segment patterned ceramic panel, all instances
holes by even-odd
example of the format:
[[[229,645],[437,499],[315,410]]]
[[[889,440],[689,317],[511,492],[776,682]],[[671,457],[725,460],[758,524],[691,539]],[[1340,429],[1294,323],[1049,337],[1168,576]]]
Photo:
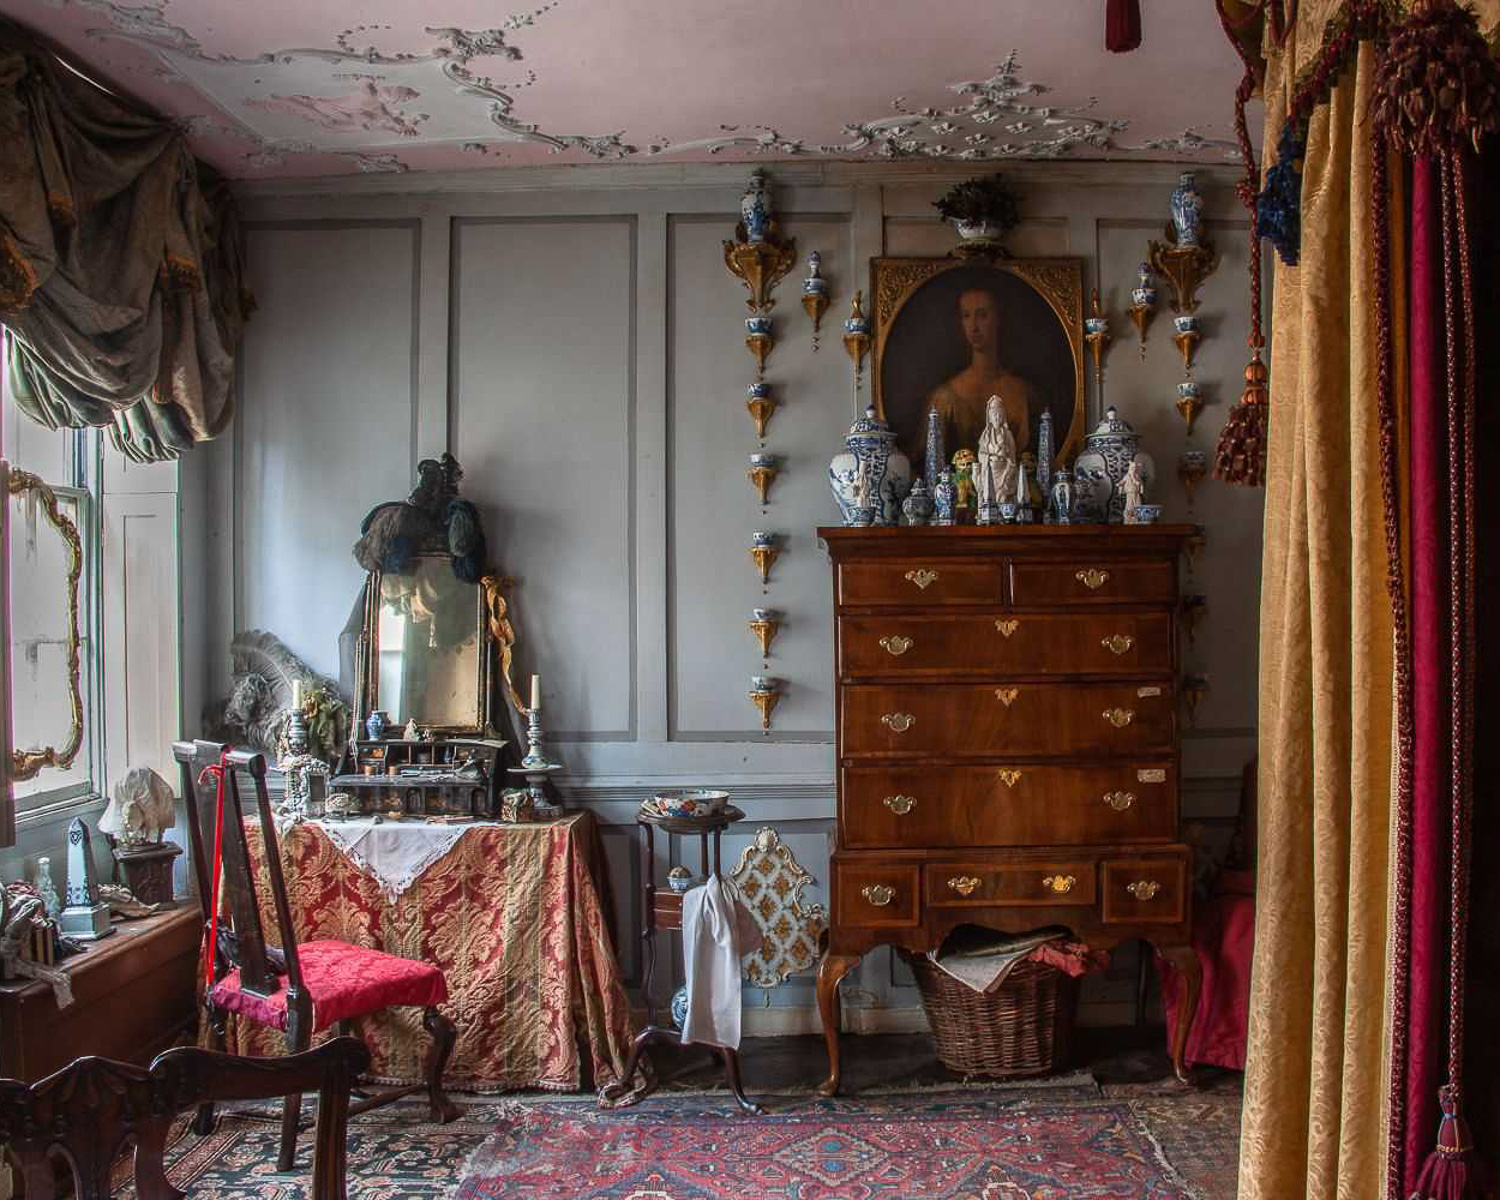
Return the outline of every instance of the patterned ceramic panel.
[[[762,949],[745,958],[746,977],[751,984],[765,989],[781,985],[794,973],[809,969],[818,959],[818,940],[827,926],[827,914],[821,903],[803,907],[802,890],[814,878],[796,859],[774,828],[762,827],[730,876],[765,936]]]

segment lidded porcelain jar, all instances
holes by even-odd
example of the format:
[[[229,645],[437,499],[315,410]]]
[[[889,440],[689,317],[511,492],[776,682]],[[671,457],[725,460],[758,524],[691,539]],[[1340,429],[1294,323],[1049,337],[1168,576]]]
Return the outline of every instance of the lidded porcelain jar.
[[[896,436],[887,422],[879,418],[871,405],[852,425],[845,439],[846,449],[831,460],[829,471],[830,487],[846,526],[858,523],[860,474],[863,469],[868,482],[869,504],[874,510],[873,524],[892,526],[898,524],[902,502],[911,488],[912,475],[909,458],[896,445]]]
[[[1129,423],[1120,418],[1115,406],[1109,406],[1099,424],[1085,438],[1084,449],[1074,463],[1074,497],[1075,519],[1087,522],[1123,522],[1125,497],[1120,485],[1132,461],[1138,462],[1141,476],[1148,488],[1154,476],[1154,463],[1150,456],[1140,450],[1140,437]]]

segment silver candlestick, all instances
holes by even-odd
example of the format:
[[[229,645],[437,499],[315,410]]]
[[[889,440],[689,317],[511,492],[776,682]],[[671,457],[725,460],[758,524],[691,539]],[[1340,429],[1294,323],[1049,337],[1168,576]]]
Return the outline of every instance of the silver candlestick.
[[[506,768],[509,774],[524,776],[528,785],[527,790],[533,814],[540,817],[561,815],[561,809],[547,800],[544,785],[549,777],[564,770],[563,764],[550,761],[542,750],[543,736],[540,707],[536,705],[527,711],[527,737],[528,749],[519,767]]]

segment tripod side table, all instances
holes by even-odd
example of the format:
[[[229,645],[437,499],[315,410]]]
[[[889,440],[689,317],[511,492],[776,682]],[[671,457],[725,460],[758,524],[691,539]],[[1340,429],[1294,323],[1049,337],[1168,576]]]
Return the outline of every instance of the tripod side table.
[[[712,876],[722,876],[721,841],[723,830],[745,816],[739,809],[729,805],[719,813],[703,818],[658,817],[644,812],[637,815],[643,857],[644,915],[641,935],[644,954],[644,994],[647,1026],[636,1036],[619,1082],[605,1091],[610,1097],[623,1093],[634,1075],[644,1048],[653,1041],[680,1041],[679,1030],[655,1025],[652,991],[658,932],[682,929],[683,896],[669,890],[657,890],[654,879],[654,831],[659,828],[670,834],[699,837],[702,874],[710,875],[710,838],[712,842]],[[722,1059],[728,1086],[741,1108],[753,1115],[763,1115],[765,1109],[744,1095],[737,1050],[728,1047],[706,1046]]]

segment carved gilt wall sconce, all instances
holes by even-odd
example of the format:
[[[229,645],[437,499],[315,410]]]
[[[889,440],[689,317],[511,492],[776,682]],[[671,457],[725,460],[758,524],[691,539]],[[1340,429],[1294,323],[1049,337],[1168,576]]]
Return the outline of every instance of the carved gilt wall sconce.
[[[777,401],[770,395],[770,385],[763,382],[758,382],[748,386],[746,406],[755,424],[758,438],[764,441],[767,425],[777,406]]]
[[[1102,389],[1102,363],[1104,355],[1112,339],[1108,329],[1108,322],[1101,309],[1099,290],[1094,288],[1091,297],[1091,315],[1085,318],[1085,340],[1091,352],[1096,372],[1096,383]]]
[[[1132,304],[1128,311],[1137,332],[1141,359],[1145,358],[1145,347],[1149,326],[1154,316],[1157,293],[1149,264],[1143,261],[1138,268],[1138,280],[1136,288],[1131,292]]]
[[[1195,421],[1202,411],[1204,403],[1200,395],[1199,386],[1194,380],[1187,379],[1177,385],[1178,397],[1175,402],[1176,409],[1187,425],[1187,433],[1191,435]]]
[[[1206,595],[1198,594],[1183,595],[1181,602],[1181,616],[1188,633],[1190,646],[1195,645],[1197,630],[1208,613],[1208,600]]]
[[[781,553],[776,543],[774,534],[758,532],[752,535],[752,544],[749,549],[749,553],[760,574],[763,585],[767,583],[772,566]]]
[[[1183,361],[1185,372],[1191,372],[1197,346],[1201,338],[1201,334],[1197,327],[1196,317],[1191,314],[1184,314],[1173,317],[1174,328],[1173,340],[1178,349]]]
[[[82,750],[84,739],[84,714],[81,685],[80,583],[85,560],[77,524],[62,512],[56,492],[34,474],[10,467],[6,479],[6,498],[26,496],[61,538],[67,550],[68,562],[65,583],[67,602],[66,680],[70,712],[70,729],[61,747],[51,746],[30,750],[12,749],[12,779],[19,782],[34,778],[45,768],[68,769]],[[74,502],[81,505],[85,500],[80,496]]]
[[[1219,262],[1217,250],[1206,238],[1200,237],[1196,245],[1180,245],[1152,240],[1149,245],[1149,263],[1155,273],[1166,278],[1171,290],[1169,304],[1175,314],[1192,314],[1199,306],[1198,291],[1202,284],[1215,270]],[[1168,225],[1168,238],[1174,237],[1172,227]]]
[[[766,676],[753,676],[749,697],[760,712],[762,731],[770,730],[772,714],[779,701],[781,694],[779,680]]]
[[[1195,488],[1207,475],[1208,466],[1206,452],[1199,450],[1186,450],[1178,458],[1177,475],[1187,494],[1188,504],[1192,505]]]
[[[758,491],[762,507],[766,506],[769,489],[779,472],[775,456],[767,453],[750,454],[747,475]]]
[[[857,291],[853,298],[850,316],[844,322],[843,344],[854,366],[855,374],[855,390],[858,391],[861,383],[862,365],[870,346],[870,324],[862,310],[862,292]]]
[[[827,281],[820,275],[821,255],[816,249],[808,255],[807,263],[809,274],[802,280],[802,305],[813,325],[812,347],[815,352],[819,349],[821,318],[830,305],[830,299]]]
[[[1188,578],[1193,576],[1198,558],[1206,546],[1206,526],[1200,525],[1195,525],[1195,533],[1184,542],[1184,553],[1186,561]]]
[[[746,333],[745,343],[757,365],[757,380],[763,376],[765,363],[775,343],[772,334],[772,323],[770,317],[758,316],[745,319]]]
[[[795,239],[783,239],[773,215],[771,192],[764,172],[758,169],[753,172],[741,202],[742,220],[736,225],[734,238],[723,243],[725,265],[731,274],[743,282],[750,294],[747,305],[752,315],[766,315],[773,307],[772,292],[796,260]]]
[[[778,613],[774,610],[762,608],[752,609],[752,620],[748,622],[748,627],[757,640],[763,659],[768,659],[771,646],[779,630],[781,623]]]
[[[1202,674],[1184,675],[1182,686],[1182,691],[1190,726],[1196,727],[1196,712],[1210,689],[1208,676]]]

